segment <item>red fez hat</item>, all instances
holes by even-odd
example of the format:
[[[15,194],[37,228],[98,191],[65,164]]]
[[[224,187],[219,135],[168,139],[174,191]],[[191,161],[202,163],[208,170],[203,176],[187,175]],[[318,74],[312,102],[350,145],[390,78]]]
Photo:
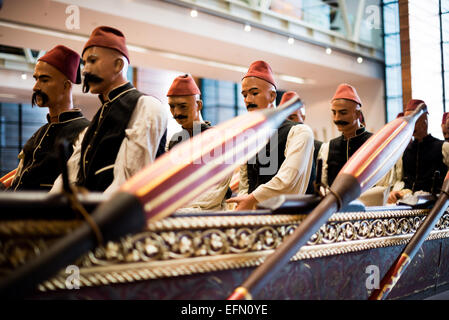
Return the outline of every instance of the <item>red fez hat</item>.
[[[284,93],[281,99],[280,104],[281,105],[286,102],[298,95],[296,92],[293,91],[289,91]]]
[[[120,31],[114,28],[106,26],[101,26],[94,29],[91,34],[83,49],[82,55],[86,49],[90,47],[95,46],[103,47],[113,49],[118,51],[124,56],[125,56],[129,63],[128,51],[126,46],[126,42],[124,34]]]
[[[242,80],[247,77],[256,77],[271,83],[275,88],[276,86],[272,70],[268,63],[264,61],[259,60],[252,63],[249,68],[248,71],[242,79]]]
[[[337,89],[332,100],[333,101],[337,99],[344,99],[353,101],[357,103],[361,106],[362,104],[361,100],[357,93],[356,89],[352,86],[348,84],[340,84]]]
[[[38,59],[38,61],[42,61],[47,63],[51,65],[66,76],[71,82],[77,84],[81,83],[81,79],[79,67],[80,63],[80,56],[74,51],[62,45],[59,45],[48,51],[45,55]]]
[[[422,100],[415,99],[411,99],[408,103],[406,107],[405,111],[414,111],[420,104],[424,104],[426,103]]]
[[[194,80],[190,75],[186,74],[181,76],[176,77],[171,86],[167,94],[167,96],[181,96],[200,95],[201,93]]]
[[[448,117],[449,116],[449,112],[444,112],[442,120],[442,124],[445,124]]]

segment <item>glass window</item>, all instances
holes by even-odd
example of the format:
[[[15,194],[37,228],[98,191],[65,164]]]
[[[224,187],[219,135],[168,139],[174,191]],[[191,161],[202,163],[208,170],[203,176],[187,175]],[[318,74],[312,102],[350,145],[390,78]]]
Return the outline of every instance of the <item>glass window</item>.
[[[36,106],[32,107],[31,104],[22,104],[22,120],[24,123],[33,124],[37,124],[38,126],[39,127],[48,122],[46,117],[48,113],[48,108],[43,108]]]
[[[399,32],[400,25],[399,22],[399,10],[397,1],[391,2],[387,1],[383,1],[388,3],[384,4],[383,11],[384,29],[384,33],[387,34],[395,33]]]
[[[397,98],[387,98],[388,111],[387,114],[387,122],[389,122],[395,119],[399,113],[403,111],[402,98],[403,97],[399,97]]]
[[[201,88],[203,104],[202,115],[203,119],[211,122],[212,125],[216,125],[232,118],[246,111],[241,94],[241,88],[240,84],[227,81],[221,81],[210,79],[201,79]]]
[[[388,79],[388,81],[386,81],[386,91],[387,97],[398,97],[402,95],[402,76],[401,72],[402,72],[400,65],[399,67],[387,67],[386,70],[386,79]]]
[[[441,12],[444,13],[448,13],[449,11],[449,1],[447,0],[442,0],[440,1],[441,7]]]
[[[400,41],[400,35],[398,34],[391,34],[385,36],[385,63],[388,65],[400,65],[401,63],[401,55],[400,46],[396,45],[401,42]]]
[[[383,16],[384,36],[385,68],[386,113],[387,122],[394,120],[399,112],[403,112],[402,89],[401,51],[400,38],[399,10],[398,1],[389,1],[383,0]]]
[[[0,151],[0,176],[2,176],[6,174],[16,168],[17,168],[19,162],[18,157],[18,152],[16,148],[1,148]]]
[[[30,104],[6,103],[0,103],[0,171],[2,176],[17,167],[18,163],[18,159],[17,157],[23,146],[26,142],[42,125],[46,123],[46,116],[48,112],[48,108],[42,108],[35,106],[33,109]]]

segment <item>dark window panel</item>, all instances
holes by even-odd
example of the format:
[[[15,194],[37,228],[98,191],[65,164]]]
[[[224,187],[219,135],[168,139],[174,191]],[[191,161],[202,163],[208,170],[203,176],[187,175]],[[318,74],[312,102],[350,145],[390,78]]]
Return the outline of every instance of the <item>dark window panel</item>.
[[[0,154],[0,165],[1,171],[5,173],[2,176],[7,173],[16,168],[17,168],[19,162],[18,157],[18,153],[17,149],[13,148],[2,148]]]
[[[23,112],[22,115],[22,119],[23,123],[38,124],[40,124],[39,127],[47,122],[46,117],[48,113],[48,108],[43,108],[36,106],[32,107],[31,104],[22,104],[22,108]]]
[[[2,125],[1,138],[1,147],[14,147],[19,148],[19,125],[18,123],[12,124],[7,124],[3,123]]]
[[[2,123],[3,122],[18,122],[19,120],[19,109],[18,104],[8,103],[1,103],[2,105],[0,109],[1,111],[1,115],[0,115]]]

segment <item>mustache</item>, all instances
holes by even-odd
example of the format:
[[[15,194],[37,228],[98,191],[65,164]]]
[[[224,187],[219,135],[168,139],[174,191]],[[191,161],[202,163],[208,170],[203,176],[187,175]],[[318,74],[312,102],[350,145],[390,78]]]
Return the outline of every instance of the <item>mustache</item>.
[[[90,82],[95,83],[99,83],[103,81],[104,79],[96,75],[89,73],[84,74],[83,87],[82,89],[83,93],[86,93],[90,91],[90,86],[89,84]]]
[[[344,125],[342,126],[347,125],[349,124],[349,122],[343,121],[339,120],[341,121],[334,121],[334,124],[337,125]]]
[[[173,117],[175,118],[173,119],[187,119],[187,116],[183,115],[178,115]]]
[[[33,92],[31,99],[31,104],[33,108],[35,106],[33,105],[38,105],[37,103],[37,99],[38,95],[40,97],[42,101],[42,105],[46,105],[49,100],[49,99],[48,95],[40,90],[37,90]]]
[[[258,108],[258,105],[254,104],[250,104],[248,105],[247,106],[247,110],[255,108]]]

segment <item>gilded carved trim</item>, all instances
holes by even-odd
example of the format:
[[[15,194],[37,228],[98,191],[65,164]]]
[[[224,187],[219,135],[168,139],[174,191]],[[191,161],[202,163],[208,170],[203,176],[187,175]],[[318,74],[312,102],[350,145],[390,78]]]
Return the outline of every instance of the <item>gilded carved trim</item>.
[[[95,286],[210,272],[215,271],[257,266],[300,224],[305,215],[217,215],[174,216],[148,224],[147,229],[139,233],[123,237],[120,241],[107,243],[104,247],[99,247],[79,259],[76,263],[80,268],[80,286]],[[429,210],[386,210],[381,211],[342,213],[336,213],[313,235],[306,245],[301,248],[292,260],[311,259],[390,246],[404,245],[421,224]],[[0,275],[25,262],[29,257],[42,251],[55,239],[55,235],[61,235],[76,227],[79,222],[73,221],[59,221],[47,229],[49,221],[31,226],[29,222],[14,221],[6,226],[0,226],[0,263]],[[445,212],[428,239],[449,238],[449,213]],[[59,275],[39,285],[41,291],[64,289],[66,276],[63,269]],[[41,230],[40,237],[28,238],[24,236],[31,234],[38,236]],[[23,237],[18,237],[21,229]]]

